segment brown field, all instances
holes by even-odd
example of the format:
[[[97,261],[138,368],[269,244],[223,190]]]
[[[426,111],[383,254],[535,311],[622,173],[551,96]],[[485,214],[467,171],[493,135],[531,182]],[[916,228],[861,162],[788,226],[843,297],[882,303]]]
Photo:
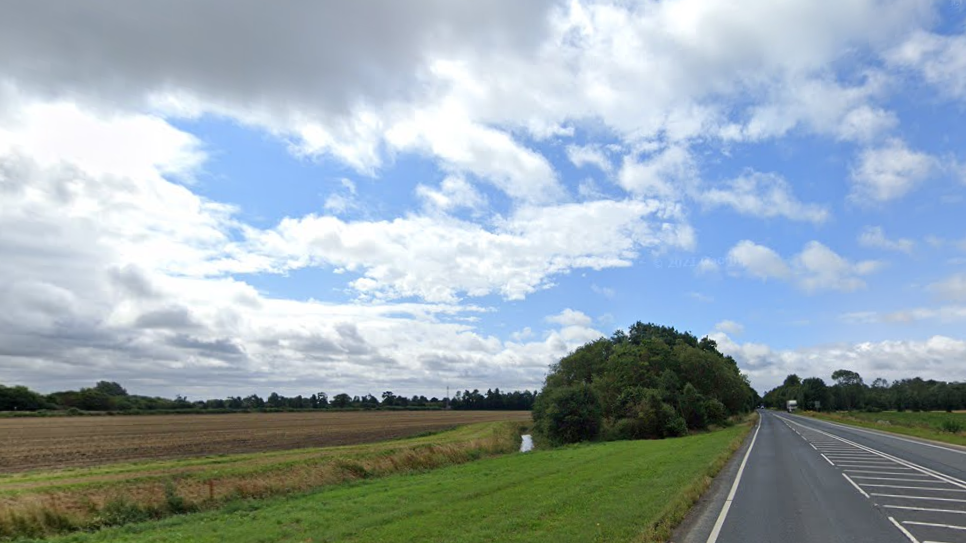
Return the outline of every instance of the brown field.
[[[401,438],[471,423],[501,421],[530,421],[530,412],[512,411],[373,411],[369,412],[315,412],[196,415],[119,416],[0,419],[0,473],[92,466],[117,462],[182,458],[223,454],[246,453],[357,444]]]

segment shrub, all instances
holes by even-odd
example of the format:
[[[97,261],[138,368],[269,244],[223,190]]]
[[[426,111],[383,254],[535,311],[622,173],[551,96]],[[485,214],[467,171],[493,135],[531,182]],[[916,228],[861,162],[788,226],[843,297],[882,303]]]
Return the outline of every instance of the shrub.
[[[706,419],[709,424],[721,425],[724,424],[728,417],[726,409],[722,402],[716,399],[712,398],[705,401],[705,407]]]
[[[955,434],[963,431],[963,424],[959,421],[952,419],[943,420],[939,427],[941,431]]]
[[[557,444],[573,443],[598,438],[602,424],[602,411],[599,399],[589,385],[582,383],[577,385],[558,387],[545,392],[536,399],[533,411],[535,430],[552,443]]]

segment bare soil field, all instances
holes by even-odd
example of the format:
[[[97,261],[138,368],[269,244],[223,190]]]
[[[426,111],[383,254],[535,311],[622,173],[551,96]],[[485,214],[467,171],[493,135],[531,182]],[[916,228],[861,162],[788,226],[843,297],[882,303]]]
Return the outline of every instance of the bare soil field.
[[[179,415],[0,419],[0,473],[92,466],[117,462],[182,458],[211,455],[245,453],[357,444],[400,438],[477,422],[512,421],[530,421],[531,413],[524,411],[372,411],[368,412],[316,412],[203,415]]]

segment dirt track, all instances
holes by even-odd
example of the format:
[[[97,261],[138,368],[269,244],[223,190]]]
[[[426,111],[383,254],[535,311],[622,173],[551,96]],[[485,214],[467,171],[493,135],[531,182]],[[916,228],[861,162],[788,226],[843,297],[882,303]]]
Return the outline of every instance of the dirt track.
[[[530,420],[530,412],[452,411],[376,411],[372,412],[314,412],[254,414],[28,418],[0,419],[0,473],[97,465],[121,461],[179,458],[198,456],[355,444],[398,438],[448,428],[460,424],[506,420]]]

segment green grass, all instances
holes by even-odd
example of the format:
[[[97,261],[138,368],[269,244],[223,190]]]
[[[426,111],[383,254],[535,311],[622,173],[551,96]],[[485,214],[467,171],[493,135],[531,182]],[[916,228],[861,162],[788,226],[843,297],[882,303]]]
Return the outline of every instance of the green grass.
[[[149,542],[374,542],[466,542],[517,541],[531,543],[573,541],[646,541],[667,537],[670,527],[682,517],[747,433],[750,425],[745,424],[714,432],[678,439],[602,443],[493,458],[428,472],[362,481],[294,497],[231,504],[220,510],[106,530],[92,534],[76,534],[50,541],[82,543],[112,541]]]
[[[966,446],[966,433],[962,430],[966,428],[966,413],[960,412],[951,413],[943,412],[910,412],[884,411],[875,413],[857,412],[819,413],[809,412],[801,413],[815,418],[883,431],[953,444]],[[954,429],[958,426],[961,430],[951,433],[948,429]]]

